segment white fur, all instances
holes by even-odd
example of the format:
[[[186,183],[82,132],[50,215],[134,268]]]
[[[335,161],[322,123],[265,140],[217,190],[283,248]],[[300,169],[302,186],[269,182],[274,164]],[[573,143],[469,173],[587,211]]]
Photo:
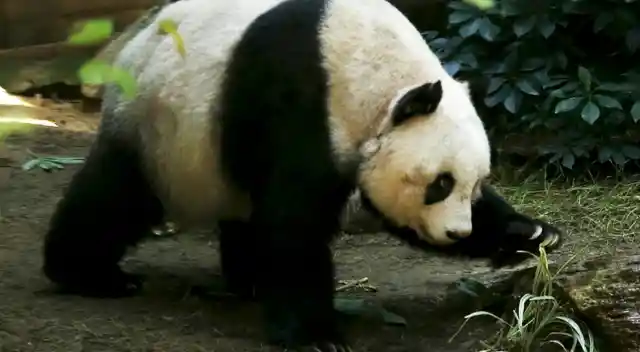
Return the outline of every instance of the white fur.
[[[359,183],[378,207],[388,216],[423,233],[425,240],[439,244],[449,243],[444,231],[470,232],[470,206],[475,183],[489,173],[489,148],[485,131],[470,101],[466,85],[451,78],[418,32],[400,12],[384,0],[331,0],[320,34],[324,64],[329,76],[329,120],[337,161],[345,161],[360,153],[360,147],[385,132],[379,143],[369,144],[370,157],[363,167]],[[113,128],[116,133],[138,129],[142,135],[149,171],[155,181],[159,195],[171,217],[183,226],[230,217],[246,218],[251,210],[247,195],[232,188],[221,176],[218,160],[219,146],[215,136],[220,132],[217,125],[211,126],[209,107],[219,93],[218,89],[231,51],[245,29],[256,17],[283,0],[236,0],[232,1],[182,0],[163,9],[152,23],[129,42],[115,63],[131,71],[138,78],[139,92],[135,101],[118,100],[115,122],[102,128]],[[444,92],[441,104],[432,116],[417,118],[396,129],[390,129],[389,113],[395,102],[411,87],[441,80]],[[425,187],[442,170],[450,170],[458,181],[454,193],[446,201],[427,207],[422,205]],[[179,55],[170,36],[157,35],[158,22],[164,19],[175,20],[186,47],[186,59]],[[105,93],[105,101],[115,92],[110,90]]]
[[[143,29],[123,50],[115,63],[133,72],[138,81],[139,91],[135,101],[122,100],[116,112],[129,112],[121,115],[126,118],[137,117],[136,121],[141,132],[150,174],[154,176],[158,193],[168,211],[168,216],[185,225],[213,222],[219,218],[230,217],[246,218],[250,211],[248,197],[234,189],[221,176],[219,161],[219,144],[213,138],[220,133],[218,125],[211,126],[210,106],[219,93],[218,89],[232,49],[248,25],[259,15],[282,0],[242,0],[234,2],[201,0],[183,0],[165,7],[147,28]],[[179,55],[170,36],[157,34],[158,22],[165,19],[170,19],[176,22],[187,53],[185,59]]]
[[[427,241],[434,244],[449,244],[454,242],[445,235],[447,231],[469,235],[471,231],[471,204],[479,195],[479,181],[490,173],[490,151],[486,131],[471,102],[467,84],[455,81],[447,72],[416,29],[397,9],[384,0],[343,0],[332,1],[322,35],[325,66],[330,73],[331,87],[330,106],[334,145],[338,155],[347,158],[365,143],[360,152],[366,152],[366,148],[377,150],[363,166],[360,178],[361,186],[379,210],[399,224],[412,227]],[[365,144],[367,140],[388,130],[390,113],[396,103],[407,91],[426,82],[433,82],[442,81],[443,98],[435,113],[412,121],[389,132],[377,144]],[[441,172],[447,170],[452,172],[457,182],[452,194],[443,202],[427,206],[423,205],[427,185]]]

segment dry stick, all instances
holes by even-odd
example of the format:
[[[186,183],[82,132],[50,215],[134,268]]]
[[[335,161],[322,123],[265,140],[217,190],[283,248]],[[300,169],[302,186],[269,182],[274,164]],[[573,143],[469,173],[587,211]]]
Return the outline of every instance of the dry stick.
[[[364,276],[364,278],[353,280],[341,280],[338,282],[342,285],[336,288],[335,291],[338,292],[344,291],[350,288],[356,287],[360,287],[368,291],[376,291],[377,289],[376,287],[372,285],[366,284],[368,282],[368,278]]]

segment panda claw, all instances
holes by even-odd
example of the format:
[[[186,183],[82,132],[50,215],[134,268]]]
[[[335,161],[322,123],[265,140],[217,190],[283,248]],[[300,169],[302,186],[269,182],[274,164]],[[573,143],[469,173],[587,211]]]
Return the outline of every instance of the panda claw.
[[[538,225],[536,225],[535,231],[531,236],[529,239],[531,240],[535,240],[536,239],[543,233],[543,230],[542,226]]]
[[[560,236],[556,233],[553,233],[542,242],[542,246],[544,247],[553,248],[558,244],[560,240]]]

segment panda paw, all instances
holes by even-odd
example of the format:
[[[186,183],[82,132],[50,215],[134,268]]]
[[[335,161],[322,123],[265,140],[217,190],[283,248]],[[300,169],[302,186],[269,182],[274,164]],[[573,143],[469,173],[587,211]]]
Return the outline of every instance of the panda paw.
[[[530,218],[522,214],[515,214],[506,224],[503,240],[494,256],[491,258],[492,266],[497,268],[516,265],[532,257],[527,253],[521,253],[522,251],[532,253],[538,255],[538,248],[542,245],[548,253],[560,247],[563,241],[563,234],[559,229],[541,220]]]

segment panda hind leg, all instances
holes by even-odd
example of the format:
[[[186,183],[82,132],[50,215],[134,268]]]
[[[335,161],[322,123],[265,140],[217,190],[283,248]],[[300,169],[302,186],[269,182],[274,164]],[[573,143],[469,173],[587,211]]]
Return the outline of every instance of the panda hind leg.
[[[218,222],[219,234],[220,263],[227,291],[242,299],[253,300],[255,297],[257,266],[257,239],[255,230],[251,223],[247,221],[237,220],[222,220]]]
[[[65,293],[97,297],[119,297],[131,295],[141,288],[141,277],[121,271],[119,264],[128,247],[136,245],[154,226],[162,223],[163,211],[160,202],[154,195],[141,167],[142,163],[136,149],[123,141],[112,141],[101,135],[93,146],[84,164],[74,176],[59,202],[51,219],[44,243],[44,274]]]

